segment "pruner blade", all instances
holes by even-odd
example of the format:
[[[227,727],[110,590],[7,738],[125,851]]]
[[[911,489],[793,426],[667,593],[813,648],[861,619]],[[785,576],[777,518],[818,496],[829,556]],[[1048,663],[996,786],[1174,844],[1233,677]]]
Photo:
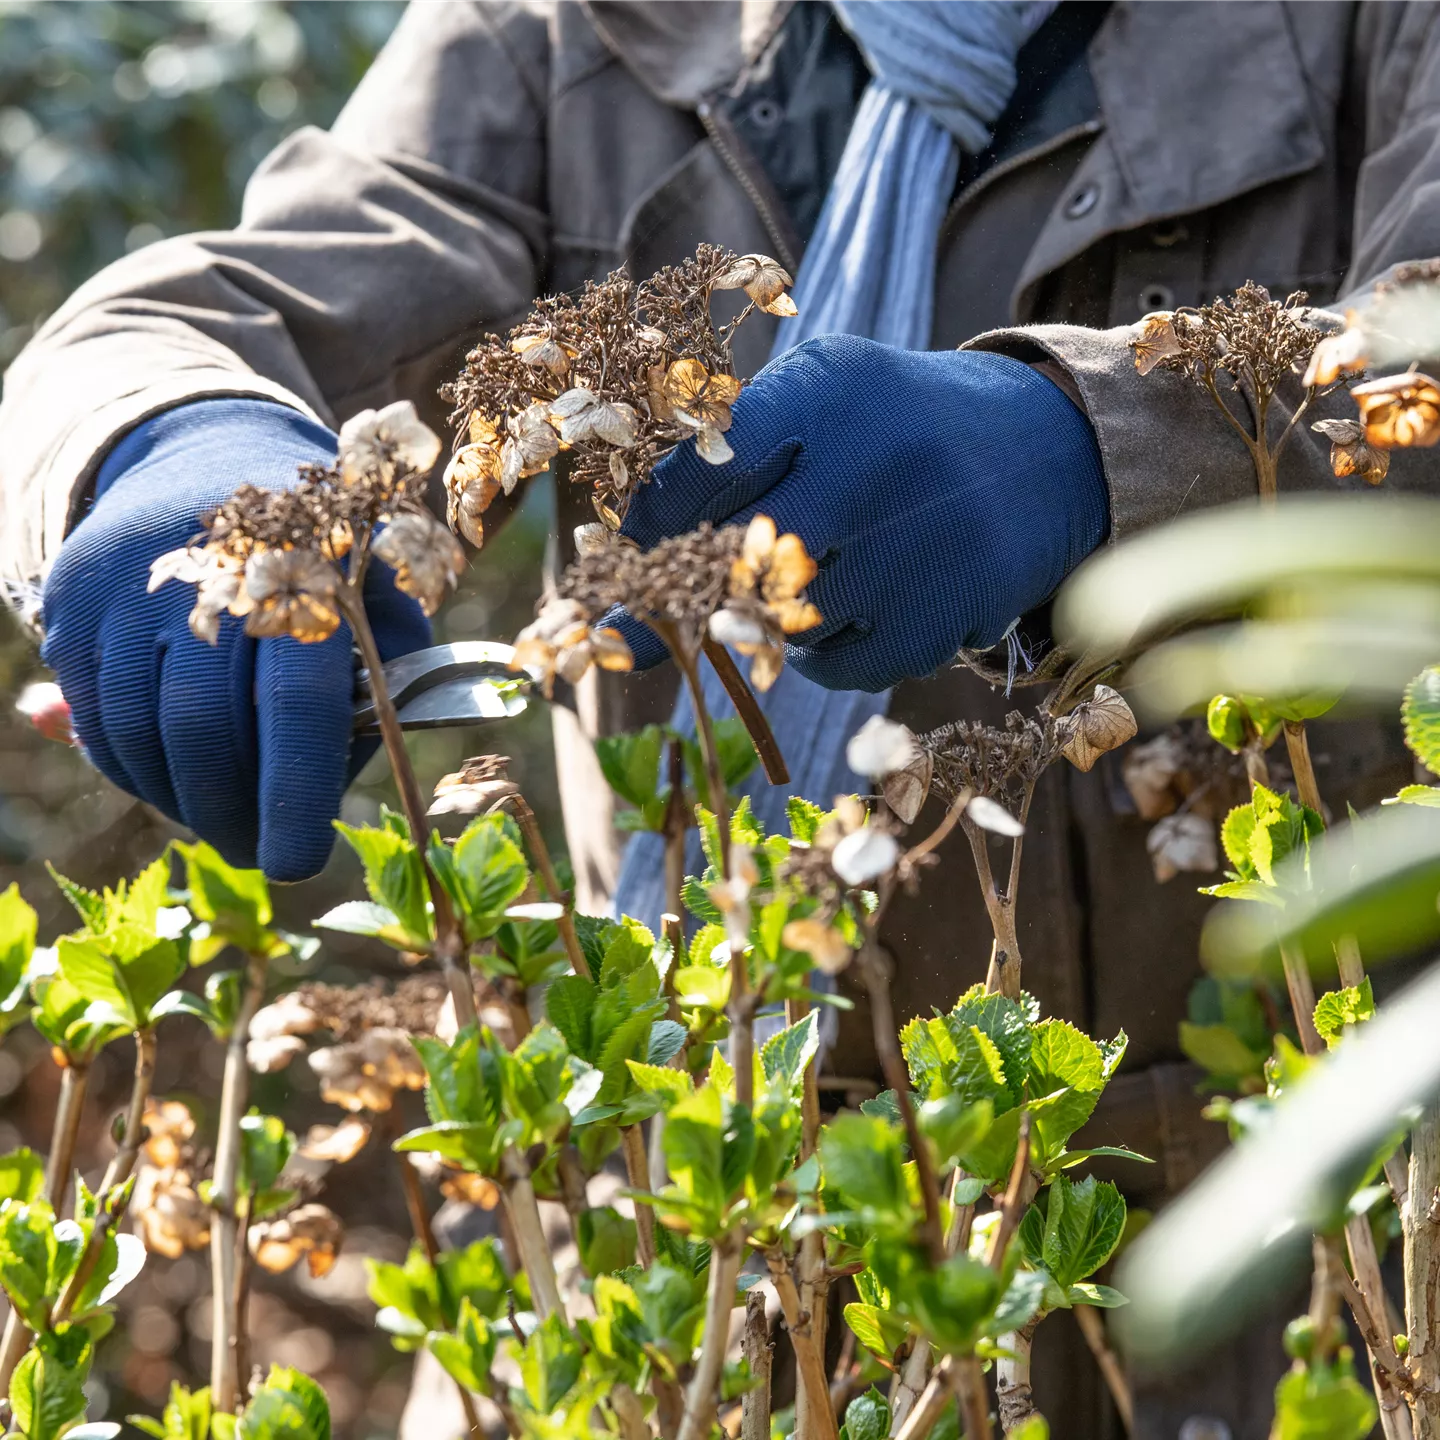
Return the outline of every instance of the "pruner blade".
[[[387,688],[403,729],[425,729],[479,724],[512,718],[525,712],[530,699],[542,695],[528,671],[510,669],[515,650],[507,644],[484,641],[464,641],[429,647],[400,657],[383,665]],[[353,724],[357,734],[375,734],[379,728],[365,670],[358,670]]]

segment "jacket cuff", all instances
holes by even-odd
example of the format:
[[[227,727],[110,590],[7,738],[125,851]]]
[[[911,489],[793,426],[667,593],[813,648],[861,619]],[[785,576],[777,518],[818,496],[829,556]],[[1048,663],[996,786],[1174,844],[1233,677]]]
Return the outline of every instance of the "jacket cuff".
[[[961,347],[1006,355],[1050,372],[1046,361],[1060,365],[1070,378],[1096,434],[1110,499],[1112,541],[1185,513],[1253,495],[1256,483],[1248,449],[1207,396],[1186,376],[1160,369],[1141,377],[1134,368],[1131,326],[1102,330],[1066,325],[1039,325],[986,332]]]
[[[39,479],[42,499],[40,535],[13,534],[0,541],[0,573],[14,577],[33,569],[37,549],[42,580],[65,538],[82,513],[98,471],[110,449],[128,432],[156,414],[200,399],[247,398],[272,401],[298,411],[317,424],[327,423],[304,400],[283,386],[254,373],[210,367],[182,370],[138,390],[118,396],[85,415],[61,440],[47,459]]]

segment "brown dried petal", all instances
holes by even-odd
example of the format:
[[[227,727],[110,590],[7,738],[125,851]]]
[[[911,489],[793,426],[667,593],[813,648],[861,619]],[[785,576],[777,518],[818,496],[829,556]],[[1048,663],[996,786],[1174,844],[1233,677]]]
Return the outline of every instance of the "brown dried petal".
[[[1107,685],[1097,685],[1092,699],[1078,705],[1063,722],[1070,735],[1061,752],[1081,771],[1089,771],[1099,756],[1124,744],[1136,735],[1138,727],[1133,713],[1120,693]]]
[[[566,348],[548,334],[521,335],[511,341],[511,349],[520,356],[526,364],[541,367],[563,381],[570,371],[571,354]]]
[[[1184,748],[1174,735],[1164,734],[1133,749],[1125,756],[1122,771],[1123,780],[1142,818],[1150,821],[1174,812],[1181,798],[1174,785],[1184,763]]]
[[[453,535],[428,512],[405,511],[394,516],[374,544],[372,553],[393,568],[396,588],[416,599],[427,616],[435,614],[449,589],[454,587],[465,567],[465,553]]]
[[[764,693],[772,687],[783,669],[784,657],[784,646],[780,644],[769,644],[759,650],[753,658],[749,676],[750,682],[757,691]]]
[[[341,428],[338,439],[338,461],[343,480],[349,485],[370,479],[392,480],[398,468],[424,473],[433,466],[441,450],[441,440],[420,420],[412,401],[401,400],[378,410],[363,411],[347,420]]]
[[[301,1206],[280,1218],[252,1226],[248,1236],[249,1247],[257,1264],[271,1273],[283,1273],[304,1257],[313,1278],[322,1278],[333,1266],[344,1238],[344,1229],[337,1216],[325,1206],[313,1203]]]
[[[1346,311],[1346,329],[1322,339],[1314,348],[1301,381],[1306,388],[1331,385],[1344,374],[1357,373],[1366,369],[1368,341],[1355,311]]]
[[[520,480],[541,472],[558,452],[559,439],[547,416],[547,408],[542,402],[537,402],[507,420],[509,434],[501,450],[500,480],[505,493],[511,494]]]
[[[1135,328],[1136,332],[1129,343],[1134,353],[1135,370],[1142,376],[1149,373],[1165,359],[1180,354],[1182,349],[1175,332],[1175,317],[1173,312],[1163,311],[1145,315]]]
[[[886,803],[899,820],[906,825],[914,822],[928,795],[933,776],[933,756],[929,751],[916,747],[914,758],[900,770],[887,774],[881,782],[881,793]]]
[[[768,256],[753,253],[737,257],[713,284],[716,289],[743,288],[751,299],[764,310],[778,315],[795,314],[793,302],[789,302],[789,308],[776,308],[776,302],[781,299],[784,290],[793,284],[792,277],[778,262]]]
[[[1333,473],[1340,478],[1357,476],[1369,484],[1375,485],[1381,483],[1388,472],[1390,461],[1390,451],[1376,448],[1367,441],[1365,426],[1357,420],[1335,419],[1316,422],[1310,427],[1331,441],[1330,459]]]
[[[256,1012],[249,1027],[249,1039],[267,1040],[279,1037],[311,1034],[320,1027],[320,1017],[295,992],[288,992]]]
[[[371,1129],[370,1123],[351,1117],[336,1127],[322,1124],[313,1125],[298,1146],[298,1155],[308,1160],[335,1163],[347,1163],[364,1147],[370,1137]]]
[[[700,361],[690,358],[683,358],[673,363],[667,372],[664,384],[665,396],[676,411],[681,412],[700,428],[708,427],[722,431],[728,429],[731,421],[730,408],[740,392],[740,381],[733,376],[721,373],[711,374]]]
[[[177,1260],[187,1250],[199,1250],[209,1243],[211,1212],[193,1188],[189,1174],[183,1171],[143,1164],[138,1169],[130,1209],[147,1252]]]
[[[183,1103],[176,1101],[156,1101],[152,1099],[146,1103],[144,1115],[145,1139],[142,1150],[153,1165],[162,1168],[173,1168],[179,1164],[183,1151],[194,1134],[195,1126],[190,1110]]]
[[[593,653],[595,663],[604,670],[615,672],[628,672],[634,669],[634,655],[621,633],[612,627],[597,627],[590,632],[589,640]]]
[[[488,1210],[494,1210],[499,1201],[500,1192],[497,1186],[486,1177],[468,1172],[446,1172],[440,1183],[441,1193],[450,1198]]]
[[[808,918],[789,921],[783,928],[782,941],[789,948],[810,955],[818,969],[829,975],[838,974],[847,967],[852,957],[851,946],[837,930],[817,919]]]
[[[340,579],[333,565],[311,551],[270,549],[251,554],[245,568],[245,590],[254,608],[247,617],[246,633],[258,639],[289,635],[305,644],[325,640],[339,627],[340,617],[334,598]]]
[[[1181,872],[1208,873],[1218,870],[1219,862],[1215,823],[1194,814],[1187,812],[1167,816],[1158,821],[1147,837],[1147,846],[1157,882],[1165,883]]]
[[[248,1067],[257,1073],[274,1073],[287,1067],[292,1060],[306,1049],[305,1042],[297,1036],[283,1035],[268,1039],[250,1038],[247,1043],[246,1054]]]

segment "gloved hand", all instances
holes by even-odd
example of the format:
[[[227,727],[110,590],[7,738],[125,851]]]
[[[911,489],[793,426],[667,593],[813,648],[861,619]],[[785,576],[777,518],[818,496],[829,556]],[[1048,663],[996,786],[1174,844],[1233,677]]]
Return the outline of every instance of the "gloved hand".
[[[147,595],[150,562],[199,533],[198,516],[247,482],[274,489],[295,481],[299,462],[330,462],[336,437],[292,408],[251,398],[196,401],[153,417],[125,436],[108,455],[97,478],[95,504],[65,541],[43,588],[44,661],[53,668],[72,709],[76,733],[89,758],[108,778],[209,840],[230,863],[261,867],[276,880],[304,879],[325,865],[344,788],[374,747],[352,747],[353,661],[348,626],[321,644],[247,638],[240,619],[224,616],[215,648],[193,637],[187,623],[195,587],[171,581]],[[376,561],[367,572],[366,602],[381,652],[387,659],[430,643],[430,627],[416,603],[393,588],[390,571]]]
[[[644,547],[701,523],[741,523],[761,511],[801,538],[820,568],[807,593],[825,619],[790,645],[787,657],[802,675],[830,689],[880,691],[907,677],[927,676],[964,647],[993,646],[1016,618],[1043,602],[1108,532],[1108,497],[1096,438],[1086,418],[1054,383],[1018,360],[976,351],[909,352],[852,336],[830,335],[806,341],[763,368],[734,404],[729,440],[735,459],[720,467],[709,465],[688,442],[667,456],[633,500],[623,530]],[[625,627],[641,665],[662,658],[645,626]]]

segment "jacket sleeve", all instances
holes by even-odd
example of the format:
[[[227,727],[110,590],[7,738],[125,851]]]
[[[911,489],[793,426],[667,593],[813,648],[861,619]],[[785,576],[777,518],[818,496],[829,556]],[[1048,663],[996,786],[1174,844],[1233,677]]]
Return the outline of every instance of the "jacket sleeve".
[[[1186,376],[1160,369],[1142,377],[1135,372],[1130,325],[1107,329],[1041,324],[992,331],[968,342],[969,346],[1014,356],[1042,369],[1084,407],[1097,434],[1111,499],[1111,539],[1175,518],[1177,514],[1254,495],[1255,479],[1248,451],[1205,393]],[[1374,288],[1404,264],[1440,255],[1440,21],[1432,4],[1361,5],[1352,44],[1352,79],[1363,106],[1362,154],[1355,191],[1350,270],[1333,309],[1363,308]],[[1343,388],[1314,403],[1288,441],[1279,466],[1282,490],[1349,489],[1331,473],[1328,443],[1309,429],[1312,420],[1356,414]],[[1400,490],[1437,489],[1433,452],[1395,451],[1386,487]],[[1269,418],[1272,440],[1283,430],[1302,394],[1298,380],[1283,385]],[[1340,315],[1320,316],[1338,325]]]
[[[435,409],[435,385],[458,363],[477,323],[504,321],[528,308],[544,264],[545,122],[549,64],[549,17],[542,5],[475,2],[412,6],[329,132],[306,128],[287,139],[262,163],[246,189],[240,222],[233,230],[171,238],[130,255],[91,278],[46,324],[8,370],[0,412],[0,580],[12,593],[34,585],[53,558],[110,444],[151,414],[202,396],[253,396],[285,403],[333,427],[356,410],[407,397]]]

